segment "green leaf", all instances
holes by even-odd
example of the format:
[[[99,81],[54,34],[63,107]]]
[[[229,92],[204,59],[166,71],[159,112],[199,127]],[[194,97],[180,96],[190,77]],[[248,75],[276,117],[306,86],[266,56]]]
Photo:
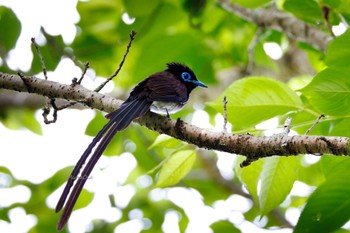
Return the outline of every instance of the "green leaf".
[[[350,168],[349,170],[350,165],[350,161],[348,157],[333,156],[329,155],[323,155],[321,159],[321,166],[323,171],[324,177],[325,177],[327,181],[331,181],[333,179],[339,178],[343,178],[348,177],[346,178],[350,179]]]
[[[177,32],[179,33],[169,35],[165,34],[160,37],[157,34],[156,37],[149,37],[143,40],[141,45],[142,49],[138,53],[138,57],[134,59],[134,65],[138,69],[133,69],[129,81],[135,82],[143,79],[158,70],[164,69],[165,63],[167,61],[180,61],[186,64],[194,70],[198,78],[204,83],[209,84],[213,79],[209,79],[212,69],[208,64],[208,60],[213,59],[208,55],[208,51],[200,41],[200,38],[197,34]],[[171,48],[176,45],[176,49],[168,49],[165,54],[163,48]],[[196,61],[195,65],[192,63]]]
[[[152,149],[156,147],[163,147],[170,148],[174,148],[183,143],[179,140],[164,134],[162,134],[158,136],[154,142],[150,145],[148,149]]]
[[[296,17],[311,23],[315,24],[320,21],[323,21],[322,12],[320,7],[317,1],[315,0],[306,0],[308,1],[302,0],[285,0],[283,6],[284,9],[294,14]]]
[[[240,180],[245,186],[249,192],[252,196],[255,202],[258,203],[258,188],[257,190],[259,179],[260,181],[260,175],[263,167],[264,161],[263,159],[254,162],[248,166],[242,168],[240,167],[240,163],[244,161],[246,157],[242,156],[241,156],[237,159],[235,167],[235,172],[238,176]]]
[[[349,65],[350,53],[350,48],[349,44],[350,38],[350,30],[347,30],[345,33],[338,37],[337,37],[332,41],[330,43],[327,50],[325,62],[330,68],[346,70],[346,71],[350,71]]]
[[[324,175],[324,171],[322,169],[321,163],[319,162],[316,163],[311,165],[306,166],[304,165],[299,166],[298,169],[297,180],[298,180],[308,185],[313,186],[318,186],[323,183],[324,183],[325,179]],[[322,158],[324,157],[326,156],[322,156]]]
[[[117,28],[124,25],[121,14],[125,12],[122,1],[116,0],[92,0],[90,1],[78,1],[77,8],[80,14],[81,19],[78,24],[78,26],[82,32],[76,36],[74,41],[71,46],[77,59],[83,62],[89,61],[91,66],[99,76],[109,76],[114,72],[124,53],[125,47],[129,40],[129,34],[131,29],[119,34],[118,33]],[[126,63],[123,68],[125,67],[128,63]]]
[[[294,156],[292,157],[277,157],[265,158],[265,160],[261,174],[261,187],[259,195],[259,203],[262,216],[266,214],[281,204],[284,200],[291,190],[295,180],[297,176],[297,170],[300,165],[299,160],[301,158]]]
[[[337,9],[341,12],[343,12],[350,13],[350,0],[340,0],[340,4],[341,5],[337,6]],[[330,5],[333,0],[328,0],[329,2]]]
[[[251,127],[263,121],[279,115],[281,115],[291,111],[303,108],[300,98],[285,84],[270,78],[260,77],[252,77],[239,80],[235,82],[226,89],[222,95],[212,102],[207,104],[222,113],[223,111],[223,106],[222,101],[224,96],[226,96],[228,101],[227,108],[227,114],[229,122],[233,125],[234,130],[243,129],[247,127]]]
[[[160,0],[145,1],[141,0],[124,0],[123,2],[127,12],[131,17],[138,17],[147,15],[152,14],[152,13],[160,3]]]
[[[44,34],[45,37],[47,41],[45,45],[39,47],[40,52],[44,60],[46,68],[48,71],[52,71],[56,69],[57,66],[61,59],[61,57],[64,52],[65,45],[63,41],[63,39],[61,35],[56,36],[52,36],[48,34]],[[35,74],[41,72],[42,72],[42,65],[40,59],[36,50],[32,44],[31,49],[34,56],[32,62],[31,69],[31,73]]]
[[[108,120],[104,117],[102,113],[97,111],[95,116],[89,123],[86,129],[85,134],[91,136],[96,136],[98,132],[102,129],[105,124],[107,124]]]
[[[156,185],[158,187],[164,187],[173,185],[179,182],[191,169],[195,161],[196,155],[195,151],[191,150],[184,150],[175,153],[166,161],[161,169]]]
[[[4,50],[6,53],[10,51],[16,44],[16,43],[21,31],[21,24],[20,22],[12,10],[8,8],[1,6],[0,7],[0,51]]]
[[[83,189],[79,196],[79,197],[76,203],[74,208],[75,210],[78,209],[86,207],[92,200],[94,196],[94,193],[92,193],[88,191],[85,189]]]
[[[256,45],[254,48],[254,61],[256,65],[261,66],[262,66],[276,70],[278,69],[278,67],[275,61],[272,60],[265,52],[263,47],[264,41],[261,42],[256,44]]]
[[[111,59],[116,60],[113,49],[112,49],[110,44],[105,41],[102,41],[91,35],[87,34],[82,35],[77,37],[72,45],[76,56],[82,61],[89,61],[91,65],[94,69],[96,73],[102,76],[107,76],[113,73],[115,66],[109,62]],[[121,47],[118,46],[119,50]]]
[[[323,0],[322,3],[324,5],[331,6],[329,7],[335,8],[339,7],[339,6],[343,0]]]
[[[340,177],[329,180],[320,186],[314,192],[310,197],[301,215],[295,228],[295,233],[303,233],[312,232],[325,233],[332,232],[346,223],[350,218],[350,183],[348,177]]]
[[[345,116],[350,114],[350,76],[348,72],[343,71],[330,68],[328,68],[317,74],[309,85],[300,90],[308,99],[311,104],[322,113],[333,116]]]
[[[213,232],[228,233],[240,233],[241,231],[234,226],[234,224],[226,220],[220,220],[222,221],[215,222],[209,226],[212,228]]]
[[[309,133],[309,135],[320,135],[337,136],[341,136],[350,137],[350,132],[348,129],[350,126],[350,117],[346,117],[332,118],[326,117],[328,118],[322,118],[316,126]],[[293,119],[293,124],[292,129],[298,133],[303,134],[312,126],[313,126],[317,117],[315,114],[310,111],[299,111],[297,112],[290,113],[287,115]],[[310,110],[310,107],[307,108]],[[283,121],[280,122],[283,124]]]
[[[25,127],[34,133],[41,135],[42,135],[42,129],[40,124],[35,117],[35,111],[33,110],[23,110],[22,121],[24,127]]]
[[[35,117],[35,111],[30,109],[8,109],[6,112],[6,117],[2,122],[4,125],[10,129],[14,129],[15,130],[23,128],[27,128],[28,129],[34,133],[41,135],[42,133],[41,125],[40,124]]]
[[[255,8],[263,5],[271,1],[272,0],[252,0],[248,1],[244,0],[236,0],[232,1],[234,2],[243,6],[243,7],[250,8]]]

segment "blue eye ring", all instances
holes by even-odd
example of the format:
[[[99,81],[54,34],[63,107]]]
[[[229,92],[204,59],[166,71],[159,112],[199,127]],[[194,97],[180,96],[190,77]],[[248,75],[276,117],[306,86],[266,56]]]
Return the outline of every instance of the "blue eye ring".
[[[191,77],[191,75],[187,72],[183,72],[181,75],[182,79],[185,81],[190,81]]]

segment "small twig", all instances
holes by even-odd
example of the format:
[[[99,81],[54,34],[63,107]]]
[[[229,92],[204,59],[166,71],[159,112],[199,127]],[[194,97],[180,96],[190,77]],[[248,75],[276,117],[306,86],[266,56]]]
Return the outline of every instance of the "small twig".
[[[81,76],[79,80],[75,77],[72,79],[72,84],[70,84],[74,87],[76,85],[80,85],[86,73],[88,68],[89,68],[89,62],[87,62],[84,64],[84,68]],[[61,110],[75,105],[79,102],[69,102],[69,103],[58,108],[56,109]]]
[[[224,122],[223,129],[224,132],[227,132],[227,106],[228,100],[227,102],[226,96],[224,96],[223,101],[224,118]]]
[[[52,99],[47,99],[46,102],[44,109],[43,107],[43,111],[42,115],[44,119],[44,123],[47,124],[55,123],[57,120],[57,112],[59,111],[58,107],[57,107],[55,102],[55,98],[50,98]],[[51,105],[54,110],[53,115],[53,119],[51,120],[48,119],[48,116],[50,112]]]
[[[76,83],[77,84],[81,84],[82,81],[86,73],[88,68],[89,68],[89,62],[87,62],[84,64],[84,68],[82,74],[80,78]]]
[[[260,35],[263,33],[263,27],[259,26],[257,29],[257,31],[254,36],[250,44],[249,43],[248,52],[248,64],[247,64],[245,72],[248,74],[251,74],[255,63],[254,56],[254,50],[259,40]]]
[[[99,92],[109,81],[110,81],[115,77],[117,76],[121,69],[129,52],[130,46],[131,48],[132,43],[135,38],[136,32],[133,30],[132,30],[129,36],[130,36],[130,39],[125,52],[123,57],[119,65],[119,66],[115,72],[104,82],[93,91]]]
[[[73,101],[75,102],[71,101],[73,102],[69,102],[68,104],[60,106],[61,107],[57,107],[58,112],[59,111],[67,108],[75,105],[79,103],[77,102]]]
[[[290,131],[292,120],[292,118],[291,117],[287,117],[287,118],[284,123],[284,134],[288,135],[288,134]]]
[[[326,116],[324,114],[320,114],[322,115],[318,116],[316,120],[312,126],[306,131],[304,135],[306,135],[318,124],[321,119],[322,118]]]
[[[327,28],[329,31],[332,37],[335,38],[335,34],[333,33],[332,26],[330,22],[329,16],[330,14],[331,9],[327,6],[323,6],[322,9],[323,18],[324,18]]]
[[[245,160],[241,163],[240,162],[240,167],[243,168],[248,166],[253,162],[258,160],[259,158],[252,157],[251,155],[247,155]]]
[[[29,94],[30,92],[31,94],[31,88],[27,79],[21,72],[16,73],[18,74],[18,75],[21,79],[26,87],[26,88]]]
[[[57,120],[57,107],[55,103],[55,99],[53,98],[46,98],[45,102],[45,106],[44,106],[42,115],[44,119],[44,123],[47,124],[55,123]],[[45,79],[46,80],[48,80],[47,72],[45,62],[43,57],[41,53],[38,45],[36,42],[34,37],[32,38],[31,39],[32,43],[34,46],[39,57],[42,69]],[[51,120],[48,119],[48,114],[49,116],[51,106],[52,106],[54,110],[53,115],[53,119]]]
[[[111,207],[113,207],[118,208],[117,204],[116,204],[114,195],[112,194],[111,194],[108,196]]]
[[[73,86],[78,85],[78,80],[75,76],[72,80],[72,84],[71,85]]]
[[[45,79],[48,80],[46,67],[45,64],[43,57],[39,49],[39,47],[35,40],[34,36],[33,38],[31,38],[32,43],[34,46],[37,52],[38,56],[40,60],[41,65]]]
[[[50,124],[56,122],[57,120],[57,113],[58,109],[55,103],[55,98],[50,98],[46,97],[45,100],[45,106],[44,106],[42,115],[46,124]],[[28,93],[31,93],[31,88],[27,79],[22,73],[18,72],[19,77],[21,78],[23,82],[27,89]],[[48,120],[47,116],[49,115],[50,111],[50,106],[54,107],[53,120]]]

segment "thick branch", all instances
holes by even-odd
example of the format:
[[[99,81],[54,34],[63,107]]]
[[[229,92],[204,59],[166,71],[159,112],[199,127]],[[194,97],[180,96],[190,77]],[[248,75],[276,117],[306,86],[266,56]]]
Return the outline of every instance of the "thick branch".
[[[24,108],[36,110],[40,108],[44,105],[45,99],[41,96],[33,95],[29,95],[26,93],[20,93],[7,90],[0,90],[0,109],[13,108]]]
[[[5,74],[0,72],[0,88],[22,92],[32,93],[51,98],[59,98],[67,100],[73,100],[84,104],[92,108],[98,109],[102,111],[110,112],[119,107],[122,101],[104,95],[87,89],[80,85],[70,85],[62,84],[55,82],[47,80],[39,79],[33,76],[22,76],[9,74]]]
[[[205,130],[186,123],[181,120],[172,120],[149,111],[146,115],[134,121],[145,126],[150,129],[196,145],[199,147],[243,155],[247,156],[249,161],[253,161],[260,158],[277,155],[320,154],[349,155],[348,148],[349,138],[345,137],[304,136],[291,136],[281,135],[269,137],[265,136],[259,137],[248,135],[233,135],[229,133]],[[80,85],[67,85],[45,80],[39,79],[35,77],[21,77],[18,75],[5,74],[0,72],[0,88],[23,92],[33,93],[51,98],[59,98],[78,101],[83,103],[92,108],[95,108],[103,111],[110,112],[118,108],[122,102],[111,97],[87,89]]]
[[[244,19],[257,25],[283,32],[290,38],[307,43],[320,50],[324,51],[327,47],[328,42],[332,40],[332,36],[324,32],[313,26],[307,24],[286,13],[280,11],[274,8],[265,10],[266,9],[255,9],[255,10],[243,8],[243,7],[237,4],[233,3],[229,0],[218,0],[218,2],[225,10],[234,14]]]

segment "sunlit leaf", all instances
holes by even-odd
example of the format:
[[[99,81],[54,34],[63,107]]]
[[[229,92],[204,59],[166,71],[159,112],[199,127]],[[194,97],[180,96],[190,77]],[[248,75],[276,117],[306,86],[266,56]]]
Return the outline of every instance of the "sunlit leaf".
[[[159,147],[174,148],[179,145],[182,144],[182,141],[179,140],[174,138],[167,135],[162,134],[158,136],[154,142],[150,145],[148,149],[152,149],[156,147]]]
[[[196,155],[195,151],[191,150],[184,150],[177,152],[170,157],[164,164],[160,171],[158,179],[156,185],[158,187],[164,187],[173,185],[179,182],[191,169],[195,161]]]
[[[321,162],[317,162],[317,163],[310,165],[306,166],[304,165],[300,165],[298,168],[297,179],[302,182],[308,185],[313,186],[318,186],[324,182],[325,181],[324,172],[321,165]],[[321,160],[322,160],[324,156],[322,156]]]
[[[350,186],[349,177],[340,177],[331,179],[318,187],[310,197],[299,219],[294,231],[295,233],[314,232],[325,233],[332,232],[340,227],[350,219]]]
[[[338,70],[331,68],[327,68],[316,75],[309,85],[300,90],[308,99],[312,105],[322,113],[329,115],[336,116],[341,116],[350,115],[350,77],[349,72]]]
[[[239,178],[244,185],[252,196],[255,202],[258,203],[258,184],[260,179],[260,175],[263,167],[264,161],[265,160],[261,159],[250,164],[249,166],[241,168],[240,163],[244,161],[245,157],[244,156],[240,156],[235,166],[235,170],[238,175]]]
[[[25,127],[31,131],[37,134],[41,135],[42,133],[42,129],[40,124],[36,118],[35,117],[35,111],[31,110],[25,110],[23,114],[22,122],[24,127]]]
[[[95,136],[103,127],[108,121],[103,115],[101,112],[96,112],[96,114],[94,118],[90,121],[86,129],[85,134],[89,135],[90,136]]]
[[[324,176],[325,176],[326,180],[330,181],[333,179],[342,178],[346,178],[350,179],[350,168],[349,170],[350,165],[350,161],[348,157],[344,157],[328,155],[323,155],[320,162]]]
[[[234,226],[234,224],[228,221],[221,220],[223,221],[219,221],[212,224],[210,226],[213,231],[213,232],[228,233],[240,233],[241,231]]]
[[[251,8],[255,8],[263,5],[266,4],[272,0],[252,0],[248,1],[242,0],[234,0],[233,2],[237,3],[243,6],[244,7]]]
[[[21,24],[20,22],[12,10],[8,8],[1,6],[0,7],[0,51],[7,52],[9,52],[15,45],[20,34],[21,30]],[[3,56],[2,52],[1,53]]]
[[[139,0],[124,0],[123,2],[127,12],[130,16],[134,17],[138,17],[146,15],[152,14],[152,11],[156,9],[160,2],[160,0],[147,1]]]
[[[63,39],[61,35],[56,36],[52,36],[48,34],[45,34],[46,41],[45,45],[39,47],[40,52],[44,60],[46,69],[49,71],[51,71],[55,70],[61,59],[65,46]],[[33,57],[31,68],[31,73],[35,74],[43,71],[42,64],[38,54],[36,50],[32,44],[31,49],[34,56]]]
[[[284,9],[292,13],[297,17],[301,19],[309,22],[315,24],[319,21],[323,20],[322,16],[322,12],[319,3],[315,0],[310,0],[306,1],[302,0],[285,0],[283,6]]]
[[[326,64],[330,67],[336,69],[340,69],[348,71],[350,71],[348,60],[350,59],[350,48],[348,44],[350,40],[350,30],[347,30],[345,33],[331,41],[327,49],[326,58]]]
[[[2,122],[7,128],[18,130],[16,129],[26,128],[33,132],[34,133],[41,135],[42,133],[41,125],[40,124],[35,117],[35,112],[34,110],[26,109],[8,109],[6,112],[7,116]]]
[[[276,157],[266,158],[263,165],[263,169],[261,173],[261,188],[259,194],[259,202],[262,215],[267,213],[281,204],[289,193],[297,177],[297,170],[300,165],[298,157],[292,156],[294,157]]]
[[[230,123],[233,125],[234,129],[240,129],[253,126],[263,121],[278,115],[281,115],[293,110],[302,109],[302,104],[300,98],[286,84],[269,78],[261,77],[252,77],[239,80],[230,85],[215,101],[206,104],[213,107],[219,112],[223,113],[223,107],[222,100],[225,95],[228,101],[227,108],[227,117]]]
[[[92,200],[94,196],[94,194],[90,192],[85,189],[83,189],[79,196],[79,197],[75,205],[74,209],[78,209],[86,207]]]

